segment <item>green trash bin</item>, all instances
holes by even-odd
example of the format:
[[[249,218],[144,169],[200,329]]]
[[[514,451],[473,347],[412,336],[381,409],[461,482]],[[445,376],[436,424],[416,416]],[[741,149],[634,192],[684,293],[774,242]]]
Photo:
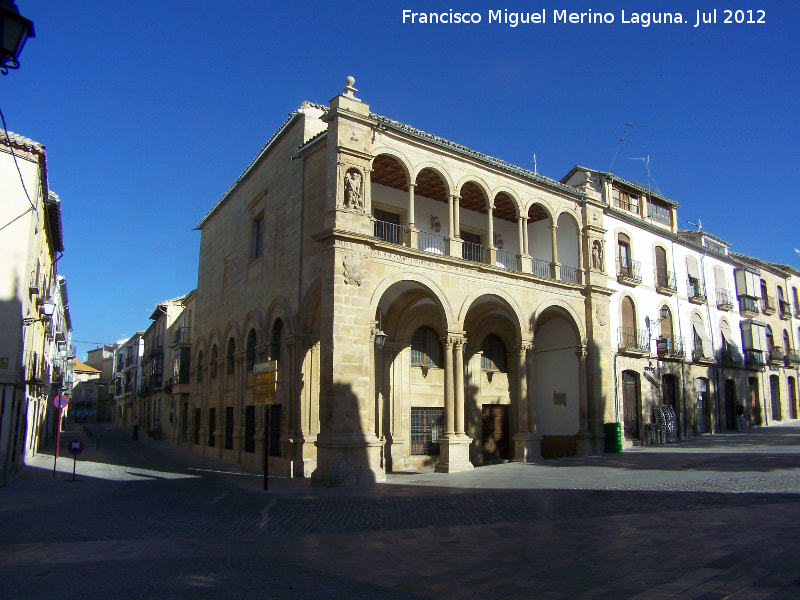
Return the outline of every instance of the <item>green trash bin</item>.
[[[617,453],[622,452],[623,447],[622,442],[622,424],[617,422],[618,423],[605,423],[605,452],[610,453]]]

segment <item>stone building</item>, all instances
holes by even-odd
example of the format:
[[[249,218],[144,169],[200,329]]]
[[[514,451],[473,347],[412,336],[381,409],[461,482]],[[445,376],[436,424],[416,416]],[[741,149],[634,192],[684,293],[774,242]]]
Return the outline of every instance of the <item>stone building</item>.
[[[386,471],[429,466],[451,473],[496,460],[525,460],[602,450],[604,422],[616,421],[613,372],[607,367],[614,353],[611,308],[613,269],[589,267],[595,246],[607,257],[603,202],[575,188],[372,113],[349,83],[327,106],[307,103],[292,113],[241,176],[198,225],[201,241],[193,343],[191,447],[233,461],[258,464],[267,444],[272,472],[308,477],[320,485],[381,481]],[[253,392],[254,366],[269,359],[278,360],[278,388],[271,405],[259,406]]]

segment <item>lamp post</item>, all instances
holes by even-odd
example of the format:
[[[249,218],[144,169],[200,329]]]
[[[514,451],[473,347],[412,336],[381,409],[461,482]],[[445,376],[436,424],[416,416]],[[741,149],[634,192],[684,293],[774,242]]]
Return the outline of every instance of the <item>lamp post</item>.
[[[0,0],[0,73],[7,74],[9,69],[18,69],[20,65],[18,59],[27,39],[35,36],[33,22],[22,16],[13,0]]]

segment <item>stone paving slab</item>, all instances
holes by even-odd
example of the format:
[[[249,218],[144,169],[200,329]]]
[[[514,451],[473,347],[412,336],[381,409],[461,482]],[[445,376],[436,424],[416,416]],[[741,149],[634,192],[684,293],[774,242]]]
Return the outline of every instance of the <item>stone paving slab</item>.
[[[42,454],[0,491],[0,578],[17,597],[32,598],[198,598],[220,597],[299,598],[535,598],[641,598],[800,598],[800,483],[800,426],[789,424],[736,434],[709,436],[668,446],[631,449],[621,454],[555,460],[533,465],[501,464],[452,475],[431,473],[389,474],[386,484],[334,490],[311,488],[305,480],[270,480],[270,491],[264,493],[258,473],[150,439],[132,442],[124,431],[102,425],[100,450],[86,450],[78,464],[79,484],[64,481],[73,472],[71,459],[52,477],[53,456]]]

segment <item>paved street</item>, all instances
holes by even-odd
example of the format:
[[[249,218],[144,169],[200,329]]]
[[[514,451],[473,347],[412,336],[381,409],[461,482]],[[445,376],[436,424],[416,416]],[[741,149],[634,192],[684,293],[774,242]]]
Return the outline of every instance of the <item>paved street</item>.
[[[270,479],[270,492],[264,492],[258,473],[145,438],[132,442],[129,432],[102,424],[91,424],[102,440],[98,451],[77,426],[62,435],[62,455],[54,478],[52,454],[40,454],[0,492],[0,575],[4,597],[34,599],[178,598],[465,599],[795,599],[800,597],[800,424],[784,425],[700,438],[664,447],[635,448],[621,454],[485,467],[461,474],[389,474],[387,483],[362,488],[318,489],[301,480]],[[73,463],[65,448],[70,439],[83,439],[87,449],[77,459],[77,482],[71,482]]]

